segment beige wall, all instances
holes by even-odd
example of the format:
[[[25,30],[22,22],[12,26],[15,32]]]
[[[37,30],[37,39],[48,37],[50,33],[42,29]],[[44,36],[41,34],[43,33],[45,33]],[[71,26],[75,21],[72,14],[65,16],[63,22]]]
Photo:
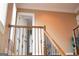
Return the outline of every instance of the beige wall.
[[[65,52],[65,53],[69,53],[72,52],[71,45],[72,29],[76,26],[74,25],[76,25],[75,14],[69,13],[55,12],[43,11],[39,10],[41,11],[37,10],[33,10],[25,9],[27,10],[23,9],[18,9],[18,12],[28,12],[36,14],[35,15],[35,19],[36,25],[41,25],[39,26],[44,25],[46,25],[46,28],[47,32],[51,35],[49,36],[53,36],[52,37],[58,44]]]
[[[71,45],[72,29],[75,27],[76,23],[75,16],[74,14],[63,13],[49,12],[43,12],[39,11],[41,12],[36,12],[35,17],[36,15],[36,25],[46,25],[46,29],[47,31],[50,35],[50,37],[51,35],[53,39],[57,42],[60,47],[62,47],[66,54],[67,53],[72,52]]]

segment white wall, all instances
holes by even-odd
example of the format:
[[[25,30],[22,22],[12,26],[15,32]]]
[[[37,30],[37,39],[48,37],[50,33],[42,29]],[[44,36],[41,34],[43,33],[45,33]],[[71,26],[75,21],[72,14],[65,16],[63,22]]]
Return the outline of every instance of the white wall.
[[[0,19],[4,26],[5,26],[6,21],[7,11],[8,3],[0,3]]]

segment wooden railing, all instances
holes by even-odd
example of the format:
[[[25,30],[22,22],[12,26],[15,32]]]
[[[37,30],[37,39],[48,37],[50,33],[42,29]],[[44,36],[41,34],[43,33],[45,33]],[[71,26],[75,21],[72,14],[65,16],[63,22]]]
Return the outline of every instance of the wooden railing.
[[[9,40],[8,40],[8,55],[44,55],[44,48],[43,47],[44,47],[43,31],[45,27],[44,26],[21,26],[21,25],[17,25],[15,26],[15,25],[9,25],[10,28],[10,32],[9,32]],[[14,33],[14,38],[13,38],[12,39],[10,38],[11,37],[11,29],[14,28],[14,32],[16,32]],[[13,43],[14,45],[12,45],[13,47],[11,47],[10,41],[11,42],[11,40],[13,40]],[[30,51],[29,49],[31,48],[33,48],[33,50],[35,49],[35,51],[28,52]],[[29,47],[29,44],[31,44],[32,42],[34,42],[31,47]],[[11,51],[12,48],[13,48],[14,52]],[[29,41],[31,39],[31,43],[29,43]],[[23,48],[23,46],[28,46]],[[24,49],[26,49],[27,50],[27,52]],[[30,37],[32,35],[32,37]],[[25,38],[26,36],[27,38]],[[42,49],[40,50],[40,48]],[[39,35],[40,34],[40,36]],[[41,38],[40,37],[41,36]],[[17,42],[17,41],[19,41]],[[36,47],[38,47],[36,48]],[[22,50],[20,51],[20,50]],[[33,31],[33,32],[32,32]],[[33,33],[33,34],[32,33]],[[19,37],[18,37],[19,36]],[[35,37],[35,38],[34,38]],[[24,38],[25,38],[25,39]],[[35,45],[35,46],[34,46]]]
[[[17,26],[13,25],[9,25],[10,29],[9,35],[8,46],[8,55],[36,55],[34,56],[38,55],[36,56],[43,55],[49,55],[49,51],[48,42],[46,41],[49,41],[52,49],[53,46],[53,49],[51,50],[52,54],[50,55],[65,55],[64,51],[63,51],[61,47],[60,49],[60,47],[52,38],[46,30],[46,27],[44,26],[25,26],[15,25]],[[15,34],[14,32],[14,38],[13,39],[9,38],[11,37],[11,28],[15,28],[14,29]],[[32,38],[29,36],[31,36],[30,33],[34,33],[32,34]],[[32,39],[31,42],[31,44],[29,40]],[[30,45],[29,44],[33,45],[30,47],[29,48]],[[45,37],[45,36],[48,38],[47,40]],[[27,37],[27,39],[23,39],[26,37]],[[12,46],[11,44],[12,41]],[[26,33],[25,31],[26,29]],[[35,39],[34,37],[35,35]],[[31,49],[32,47],[32,51]],[[26,51],[27,49],[27,53]],[[33,31],[35,32],[32,32]],[[30,51],[32,52],[29,52]]]
[[[46,30],[44,32],[46,36],[47,36],[49,41],[50,41],[51,45],[53,45],[54,46],[56,51],[58,54],[54,53],[54,55],[65,55],[65,52],[63,50],[55,41],[49,34]]]

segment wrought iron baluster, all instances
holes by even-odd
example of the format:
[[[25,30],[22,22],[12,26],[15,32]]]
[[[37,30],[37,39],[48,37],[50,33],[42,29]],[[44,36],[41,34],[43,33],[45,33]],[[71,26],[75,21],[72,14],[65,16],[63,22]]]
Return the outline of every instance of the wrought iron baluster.
[[[27,55],[29,55],[29,27],[27,30]]]
[[[22,56],[23,54],[23,46],[24,34],[24,28],[22,28]]]
[[[32,28],[29,28],[29,55],[32,55],[32,49],[31,51],[32,45],[31,46],[32,41],[32,35],[31,37],[32,33]]]
[[[25,55],[27,55],[27,28],[25,28]]]
[[[18,45],[18,54],[19,56],[20,48],[20,27],[19,30],[19,34]]]
[[[40,36],[41,38],[40,37],[41,41],[41,56],[42,54],[42,28],[40,31]]]

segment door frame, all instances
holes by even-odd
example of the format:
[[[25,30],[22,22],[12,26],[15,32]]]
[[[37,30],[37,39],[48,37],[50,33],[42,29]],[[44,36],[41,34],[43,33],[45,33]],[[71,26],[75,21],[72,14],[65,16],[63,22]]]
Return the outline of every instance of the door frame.
[[[19,18],[19,16],[23,15],[27,16],[31,16],[32,18],[32,26],[35,26],[35,14],[33,13],[21,12],[17,12],[17,17],[16,24],[17,26],[17,21]],[[32,36],[33,40],[32,38],[33,42],[33,46],[32,55],[35,55],[35,51],[36,47],[35,45],[36,45],[35,41],[36,43],[35,38],[35,30],[36,29],[32,28]]]

